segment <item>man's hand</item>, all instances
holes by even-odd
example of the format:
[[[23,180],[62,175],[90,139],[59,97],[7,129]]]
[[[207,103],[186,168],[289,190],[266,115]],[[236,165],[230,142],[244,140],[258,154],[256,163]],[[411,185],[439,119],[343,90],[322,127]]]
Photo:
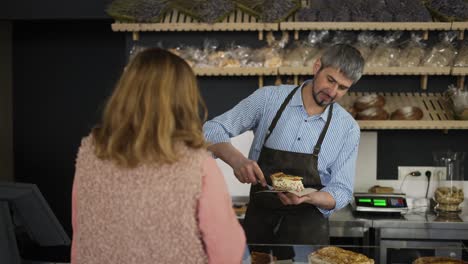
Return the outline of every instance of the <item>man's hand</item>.
[[[278,196],[281,201],[284,205],[297,205],[308,201],[309,199],[309,195],[307,195],[300,197],[292,193],[288,193],[286,192],[284,193],[278,193]]]
[[[251,183],[255,185],[255,184],[259,183],[263,186],[266,186],[266,182],[263,173],[260,168],[258,164],[255,161],[247,159],[248,158],[243,158],[233,166],[234,174],[240,182],[245,183]]]
[[[231,143],[227,142],[222,142],[224,143],[219,143],[208,146],[208,150],[209,150],[233,168],[234,173],[238,180],[243,183],[250,183],[255,184],[259,183],[263,186],[266,186],[266,182],[263,173],[258,165],[255,161],[247,159],[243,154],[233,147]]]

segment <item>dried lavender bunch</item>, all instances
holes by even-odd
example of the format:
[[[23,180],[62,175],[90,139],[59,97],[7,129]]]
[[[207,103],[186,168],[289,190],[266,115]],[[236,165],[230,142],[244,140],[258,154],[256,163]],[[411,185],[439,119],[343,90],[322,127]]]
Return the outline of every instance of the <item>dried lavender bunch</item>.
[[[262,13],[264,0],[234,0],[235,3],[238,8],[249,14],[258,18],[260,18],[260,14]]]
[[[107,13],[116,20],[130,22],[159,22],[162,16],[167,10],[169,7],[168,0],[116,0],[111,3],[106,10]]]
[[[116,1],[112,1],[106,9],[106,13],[113,18],[118,21],[127,22],[136,22],[136,10],[138,9],[138,5],[137,1],[131,0],[114,0]]]
[[[295,11],[300,7],[299,2],[292,0],[264,0],[263,5],[261,16],[261,20],[265,22],[278,22],[283,20]]]
[[[160,21],[162,16],[167,10],[169,6],[168,4],[169,0],[139,0],[138,3],[139,1],[138,7],[135,13],[136,18],[137,22],[158,22]]]
[[[235,6],[232,0],[174,0],[170,2],[174,8],[188,15],[193,17],[202,22],[212,23],[221,21],[221,20],[235,9]]]
[[[468,20],[468,2],[464,0],[430,0],[428,7],[439,13],[443,16],[449,17],[449,20],[461,20],[463,21]]]
[[[298,21],[317,21],[318,19],[319,9],[312,7],[310,8],[304,8],[300,9],[297,13],[297,17]]]

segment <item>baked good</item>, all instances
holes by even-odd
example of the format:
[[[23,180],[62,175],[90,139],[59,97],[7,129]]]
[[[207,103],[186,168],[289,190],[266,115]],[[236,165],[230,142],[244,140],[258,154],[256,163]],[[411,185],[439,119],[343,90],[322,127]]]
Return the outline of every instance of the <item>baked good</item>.
[[[463,189],[453,186],[451,187],[438,187],[435,192],[434,194],[434,198],[437,203],[438,203],[437,208],[438,210],[445,211],[460,211],[459,204],[463,202],[464,198],[464,194]]]
[[[383,107],[385,104],[385,99],[383,96],[375,94],[371,94],[369,95],[363,96],[356,99],[354,106],[358,112],[373,107]]]
[[[447,257],[421,257],[417,259],[411,264],[461,264],[467,264],[468,262],[461,260],[456,259]]]
[[[254,264],[268,264],[275,263],[277,259],[275,256],[271,255],[266,253],[253,251],[252,253],[251,251],[251,263]]]
[[[358,120],[384,120],[388,119],[389,115],[387,111],[386,112],[383,108],[377,107],[372,107],[357,113],[356,118]]]
[[[272,185],[275,190],[284,191],[295,191],[300,192],[304,190],[304,187],[302,181],[302,177],[294,176],[285,174],[282,172],[273,173],[270,177],[272,181]]]
[[[410,106],[406,106],[401,108],[400,108],[391,113],[391,119],[394,120],[419,120],[423,118],[423,113],[421,109],[417,107]]]
[[[310,264],[373,264],[374,260],[369,258],[365,255],[333,246],[329,246],[320,249],[310,254],[308,258]]]

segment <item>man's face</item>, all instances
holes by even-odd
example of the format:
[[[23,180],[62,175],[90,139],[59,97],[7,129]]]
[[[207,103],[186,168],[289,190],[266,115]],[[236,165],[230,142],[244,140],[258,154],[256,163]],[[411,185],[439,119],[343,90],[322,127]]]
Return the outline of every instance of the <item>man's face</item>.
[[[353,81],[345,76],[336,69],[328,67],[329,68],[319,68],[316,70],[313,82],[312,94],[315,102],[318,105],[324,107],[334,102],[344,96],[350,87],[353,83]]]
[[[346,94],[353,83],[353,81],[345,76],[340,72],[336,69],[331,67],[323,68],[321,66],[320,59],[314,63],[314,77],[312,91],[312,96],[316,104],[320,106],[324,107],[338,100]]]

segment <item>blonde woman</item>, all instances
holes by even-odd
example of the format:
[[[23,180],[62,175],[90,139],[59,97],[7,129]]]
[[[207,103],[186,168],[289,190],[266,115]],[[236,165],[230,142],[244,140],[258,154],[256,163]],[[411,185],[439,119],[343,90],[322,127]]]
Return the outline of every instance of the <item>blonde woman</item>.
[[[93,129],[90,135],[83,139],[78,154],[72,196],[72,210],[73,240],[71,256],[73,264],[92,263],[240,263],[245,246],[245,237],[232,209],[231,202],[223,177],[215,162],[208,154],[202,132],[200,112],[207,113],[198,89],[193,71],[184,60],[169,52],[159,49],[149,49],[139,53],[129,64],[122,75],[106,105],[101,123]]]

